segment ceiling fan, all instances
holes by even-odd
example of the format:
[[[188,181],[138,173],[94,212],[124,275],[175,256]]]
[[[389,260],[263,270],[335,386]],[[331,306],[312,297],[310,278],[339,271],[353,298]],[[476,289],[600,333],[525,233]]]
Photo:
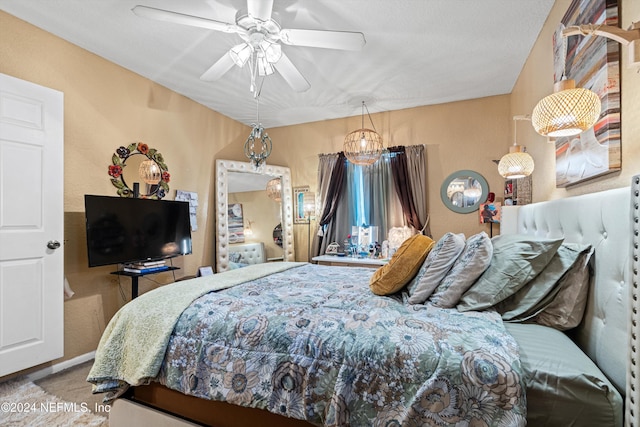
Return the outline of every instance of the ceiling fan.
[[[210,29],[227,33],[237,33],[244,42],[234,46],[200,76],[201,80],[214,81],[220,78],[235,65],[242,67],[248,63],[251,71],[251,91],[256,92],[255,77],[272,75],[275,69],[295,91],[302,92],[311,88],[309,83],[282,50],[281,44],[344,50],[360,50],[366,43],[363,33],[357,32],[296,29],[282,29],[272,17],[273,0],[247,0],[247,14],[237,13],[235,24],[139,5],[131,10],[138,16],[151,19]]]

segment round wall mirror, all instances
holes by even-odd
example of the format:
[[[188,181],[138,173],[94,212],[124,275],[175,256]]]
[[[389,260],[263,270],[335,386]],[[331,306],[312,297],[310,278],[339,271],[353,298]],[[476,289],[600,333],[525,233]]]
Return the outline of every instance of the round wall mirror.
[[[111,177],[111,182],[117,189],[117,194],[122,197],[134,197],[134,184],[138,183],[139,197],[155,199],[161,199],[168,194],[170,175],[161,153],[142,142],[133,143],[126,147],[120,146],[112,156],[112,163],[109,167],[108,173]]]
[[[476,172],[468,170],[460,170],[449,175],[443,182],[441,188],[441,198],[444,204],[451,210],[458,213],[470,213],[478,210],[481,203],[484,203],[488,197],[489,189],[487,182],[481,175]]]

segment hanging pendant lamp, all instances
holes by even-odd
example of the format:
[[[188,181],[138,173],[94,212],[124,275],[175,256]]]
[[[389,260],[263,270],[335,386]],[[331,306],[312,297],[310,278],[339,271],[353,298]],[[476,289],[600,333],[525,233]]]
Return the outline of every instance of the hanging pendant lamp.
[[[270,154],[272,149],[272,142],[270,138],[259,121],[259,92],[256,96],[256,102],[257,118],[256,123],[252,125],[253,127],[249,136],[244,145],[244,152],[248,159],[253,163],[255,168],[258,169]]]
[[[516,136],[517,134],[517,121],[522,120],[529,120],[529,116],[514,116],[513,119],[516,123],[514,123],[514,145],[510,147],[509,153],[503,156],[500,160],[498,166],[498,171],[503,178],[510,179],[516,179],[525,177],[531,175],[534,169],[534,162],[532,157],[519,145],[518,146]]]
[[[574,136],[592,127],[598,120],[601,110],[601,101],[597,94],[587,88],[576,88],[575,80],[566,78],[566,67],[567,45],[564,26],[562,24],[557,35],[562,41],[562,53],[560,59],[562,63],[562,78],[554,84],[554,93],[545,97],[536,104],[531,117],[532,124],[537,133],[550,138]]]
[[[554,93],[540,100],[533,110],[532,117],[532,123],[535,130],[541,135],[551,137],[562,137],[576,135],[592,127],[598,120],[601,110],[601,101],[597,94],[588,89],[575,87],[575,81],[571,79],[564,79],[554,84]]]
[[[274,201],[279,202],[282,200],[282,191],[281,178],[274,178],[267,182],[266,187],[267,196]]]
[[[349,133],[345,138],[343,150],[346,158],[353,164],[362,165],[370,165],[376,162],[381,156],[383,149],[382,137],[376,132],[367,107],[367,114],[374,130],[364,128],[364,111],[366,107],[365,102],[362,100],[362,121],[361,128]]]
[[[510,152],[502,157],[498,165],[498,170],[501,176],[508,179],[513,179],[522,178],[530,175],[534,169],[534,163],[532,157],[527,153],[523,149],[520,145],[514,145],[510,147]]]

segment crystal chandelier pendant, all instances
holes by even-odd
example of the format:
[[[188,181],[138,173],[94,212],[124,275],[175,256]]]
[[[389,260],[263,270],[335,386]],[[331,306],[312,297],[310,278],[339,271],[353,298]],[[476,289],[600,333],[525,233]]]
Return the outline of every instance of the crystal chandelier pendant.
[[[270,154],[272,149],[272,143],[271,139],[266,132],[260,122],[259,109],[260,91],[254,95],[256,102],[256,123],[252,124],[252,129],[244,145],[244,150],[245,154],[254,165],[256,171],[263,164]]]
[[[251,132],[245,143],[244,148],[245,154],[254,165],[255,169],[259,168],[270,154],[272,149],[272,141],[264,129],[261,124],[256,125],[254,124]]]

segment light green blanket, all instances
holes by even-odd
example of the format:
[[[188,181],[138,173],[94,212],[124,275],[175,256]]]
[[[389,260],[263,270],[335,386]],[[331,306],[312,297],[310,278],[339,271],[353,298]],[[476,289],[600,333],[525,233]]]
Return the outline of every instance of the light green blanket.
[[[306,264],[299,262],[280,262],[250,265],[244,268],[167,285],[144,294],[122,307],[109,322],[98,345],[94,364],[86,381],[93,383],[93,392],[112,392],[106,399],[111,400],[123,393],[128,387],[147,383],[158,374],[173,329],[180,315],[194,300],[207,293],[228,288],[275,273]]]

